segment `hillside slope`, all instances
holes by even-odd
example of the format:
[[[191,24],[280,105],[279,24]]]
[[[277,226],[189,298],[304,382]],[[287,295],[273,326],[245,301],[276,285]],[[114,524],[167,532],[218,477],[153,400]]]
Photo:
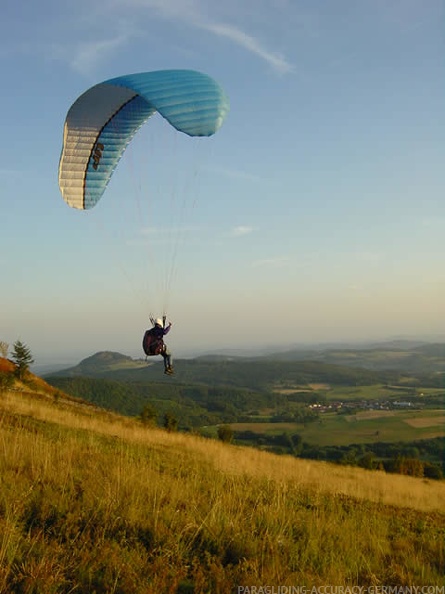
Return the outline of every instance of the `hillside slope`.
[[[0,383],[0,395],[4,397],[8,394],[16,394],[17,398],[24,397],[31,397],[35,402],[46,401],[53,403],[57,402],[61,405],[63,402],[66,406],[87,408],[98,411],[101,409],[94,404],[80,398],[77,398],[50,384],[42,378],[28,371],[22,381],[15,375],[16,369],[15,363],[8,359],[0,357],[0,376],[4,381]]]
[[[9,380],[7,382],[9,389],[39,392],[48,396],[53,396],[59,392],[56,388],[52,386],[43,379],[30,372],[27,373],[23,382],[15,376],[16,366],[14,362],[6,358],[0,357],[0,373],[4,378]]]
[[[45,390],[40,382],[38,391],[3,390],[0,396],[0,529],[3,535],[0,545],[0,592],[118,592],[130,594],[232,592],[240,585],[259,587],[263,584],[312,586],[325,584],[362,585],[442,585],[445,564],[443,542],[445,531],[445,483],[305,461],[229,445],[191,435],[168,433]]]
[[[0,373],[12,373],[14,372],[16,367],[14,363],[6,358],[0,357]]]

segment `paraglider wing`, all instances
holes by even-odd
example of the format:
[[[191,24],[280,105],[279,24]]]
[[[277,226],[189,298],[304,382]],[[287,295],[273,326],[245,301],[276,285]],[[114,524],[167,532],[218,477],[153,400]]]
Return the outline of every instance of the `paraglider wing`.
[[[199,72],[187,70],[165,70],[127,75],[108,80],[92,87],[77,99],[68,112],[65,122],[63,146],[59,166],[59,186],[64,199],[72,208],[87,209],[94,207],[100,199],[125,149],[139,128],[157,111],[177,130],[191,136],[211,136],[221,127],[229,108],[228,99],[219,85],[210,77]]]

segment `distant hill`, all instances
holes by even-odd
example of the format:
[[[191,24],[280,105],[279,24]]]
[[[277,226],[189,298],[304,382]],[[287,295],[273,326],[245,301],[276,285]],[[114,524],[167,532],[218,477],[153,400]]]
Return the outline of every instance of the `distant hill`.
[[[107,351],[102,351],[84,359],[77,365],[67,369],[63,369],[46,374],[48,377],[53,376],[60,376],[71,377],[78,376],[103,377],[111,375],[115,372],[126,371],[131,371],[144,369],[153,364],[155,360],[148,362],[142,359],[133,359],[126,355],[117,352]]]
[[[312,381],[323,381],[329,373],[330,377],[340,374],[342,382],[349,373],[352,381],[359,381],[356,376],[364,376],[368,382],[392,380],[398,373],[411,374],[427,374],[445,373],[445,343],[430,344],[406,341],[393,341],[386,344],[364,348],[344,348],[306,349],[298,348],[283,352],[272,352],[266,355],[257,355],[243,356],[231,354],[202,355],[192,359],[176,360],[177,373],[176,379],[182,381],[200,382],[205,376],[205,382],[212,385],[224,382],[257,388],[260,382],[251,377],[245,384],[247,376],[253,372],[262,384],[278,374],[293,381],[301,381],[298,376],[305,375]],[[112,379],[124,381],[142,381],[163,379],[161,361],[159,357],[148,359],[134,359],[118,352],[102,351],[82,360],[78,365],[47,374],[47,377],[74,377],[81,376]],[[167,381],[176,381],[169,377]]]
[[[297,360],[280,356],[272,357],[252,357],[206,356],[176,361],[176,376],[165,378],[159,357],[148,361],[134,360],[125,355],[114,352],[99,352],[84,360],[74,367],[47,375],[48,380],[59,377],[82,377],[99,378],[130,382],[162,381],[188,383],[203,383],[210,386],[225,385],[260,390],[266,389],[280,380],[302,385],[312,382],[327,382],[335,385],[360,385],[394,381],[399,377],[398,372],[374,370],[349,366],[344,361],[343,365],[308,359]]]
[[[329,364],[356,367],[378,371],[389,370],[418,373],[445,372],[445,344],[426,344],[395,342],[361,349],[355,348],[338,348],[314,350],[307,350],[297,349],[269,355],[269,358],[276,360],[289,361],[307,360],[323,362]]]
[[[439,358],[441,360],[445,360],[445,343],[433,343],[431,344],[424,344],[414,349],[417,352],[421,353],[426,356]]]

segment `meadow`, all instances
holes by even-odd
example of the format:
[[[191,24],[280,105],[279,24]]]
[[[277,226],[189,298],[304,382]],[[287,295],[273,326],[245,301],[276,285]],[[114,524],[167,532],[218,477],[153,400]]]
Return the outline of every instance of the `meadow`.
[[[394,585],[442,585],[445,568],[445,483],[297,459],[225,444],[189,434],[169,433],[79,402],[65,400],[59,393],[51,395],[4,391],[0,397],[0,591],[27,593],[109,592],[139,594],[164,593],[231,593],[241,586]]]
[[[235,431],[250,431],[254,433],[276,435],[285,432],[292,434],[298,433],[306,443],[323,446],[334,445],[336,446],[384,441],[412,441],[422,439],[428,439],[445,435],[445,418],[443,409],[433,410],[420,410],[361,411],[354,414],[344,414],[328,413],[322,414],[318,420],[311,423],[292,423],[254,422],[232,423],[231,428]]]

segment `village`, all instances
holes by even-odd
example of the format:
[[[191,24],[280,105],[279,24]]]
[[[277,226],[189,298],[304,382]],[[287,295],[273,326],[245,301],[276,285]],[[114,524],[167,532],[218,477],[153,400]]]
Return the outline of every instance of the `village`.
[[[373,400],[362,400],[337,401],[308,404],[308,408],[317,413],[330,413],[335,412],[341,414],[350,414],[359,411],[367,410],[386,411],[404,409],[422,408],[422,403],[414,403],[410,401]]]

